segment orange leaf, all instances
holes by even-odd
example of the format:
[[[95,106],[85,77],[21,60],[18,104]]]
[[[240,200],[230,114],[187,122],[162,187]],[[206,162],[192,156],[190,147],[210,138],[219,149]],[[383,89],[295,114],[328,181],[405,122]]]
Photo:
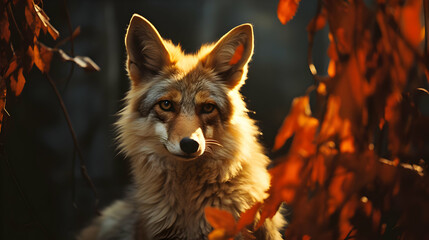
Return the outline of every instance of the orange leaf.
[[[50,63],[52,59],[53,53],[52,51],[43,45],[41,44],[35,44],[34,47],[34,61],[36,65],[42,73],[50,72],[49,71],[50,67]]]
[[[228,237],[228,236],[225,229],[215,229],[208,235],[208,239],[211,240],[231,240],[234,238]]]
[[[206,207],[205,210],[205,215],[207,220],[214,229],[218,231],[219,232],[214,235],[219,236],[218,234],[220,234],[219,229],[223,229],[222,232],[224,229],[223,236],[224,236],[229,238],[234,236],[236,232],[236,222],[233,216],[230,212],[223,210],[211,207]]]
[[[50,24],[49,20],[50,20],[49,18],[43,10],[37,5],[33,2],[35,13],[36,11],[37,15],[42,22],[45,28],[47,28],[48,31],[55,41],[58,38],[59,34],[58,30],[57,30]]]
[[[277,14],[279,19],[282,24],[286,24],[287,22],[293,18],[297,10],[300,0],[280,0],[278,6],[277,10]]]
[[[20,68],[18,72],[18,77],[16,80],[15,77],[12,75],[10,78],[10,85],[13,92],[15,92],[15,96],[19,96],[21,93],[24,87],[25,83],[25,79],[23,75],[23,68]]]
[[[326,170],[325,159],[323,155],[320,154],[316,156],[316,158],[311,162],[313,163],[313,167],[311,173],[311,178],[312,182],[316,182],[320,185],[322,186],[326,178]]]
[[[6,78],[14,72],[17,68],[18,64],[17,65],[17,60],[16,56],[14,56],[11,61],[7,70],[4,76],[2,77]]]
[[[8,15],[6,11],[7,10],[4,10],[0,19],[0,39],[4,39],[7,42],[9,42],[11,32],[10,34],[10,31],[9,26]]]
[[[305,115],[309,113],[309,96],[304,96],[302,97],[298,97],[293,100],[291,109],[288,115],[285,119],[276,137],[274,146],[273,150],[278,150],[283,146],[287,139],[291,137],[298,127],[298,123],[300,116]]]
[[[401,28],[403,35],[413,46],[417,48],[422,39],[421,36],[421,24],[420,19],[421,15],[421,9],[423,1],[419,0],[407,0],[402,8],[401,16],[402,20],[401,24]]]
[[[25,6],[25,16],[28,26],[29,24],[31,31],[32,29],[34,34],[37,38],[38,37],[40,33],[40,29],[42,28],[42,24],[40,19],[35,17],[36,13],[35,15],[34,11],[29,8],[29,6]]]
[[[255,204],[249,209],[242,213],[239,220],[237,224],[237,229],[235,230],[239,231],[248,225],[252,224],[254,222],[255,218],[256,215],[260,208],[262,203],[258,202]]]
[[[328,71],[327,69],[328,74],[331,78],[335,76],[336,72],[336,68],[335,64],[336,64],[334,60],[331,59],[328,66]]]
[[[311,20],[307,26],[307,31],[309,32],[315,30],[313,31],[318,31],[324,28],[326,24],[326,16],[322,13],[321,13],[317,15],[317,19],[316,17]]]
[[[343,203],[346,197],[347,193],[351,190],[349,187],[350,183],[352,182],[354,178],[354,174],[349,172],[344,168],[340,166],[336,168],[334,178],[333,176],[332,181],[329,187],[329,197],[330,197],[328,201],[328,212],[329,214],[333,214]]]

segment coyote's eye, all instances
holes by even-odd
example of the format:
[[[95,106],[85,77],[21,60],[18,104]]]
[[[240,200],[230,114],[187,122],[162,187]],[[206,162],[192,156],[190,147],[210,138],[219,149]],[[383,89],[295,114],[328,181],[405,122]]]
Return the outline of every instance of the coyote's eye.
[[[172,105],[171,101],[167,100],[162,100],[164,101],[161,101],[158,103],[161,109],[165,111],[171,111],[175,110],[173,108],[173,103]]]
[[[214,104],[206,103],[208,104],[204,104],[202,108],[202,113],[203,113],[207,114],[213,112],[214,108],[215,110],[215,106]]]

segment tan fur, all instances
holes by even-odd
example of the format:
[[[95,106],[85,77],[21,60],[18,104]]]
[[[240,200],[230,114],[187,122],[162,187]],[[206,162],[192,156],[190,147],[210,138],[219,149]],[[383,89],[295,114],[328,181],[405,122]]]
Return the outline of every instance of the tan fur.
[[[127,31],[126,42],[128,56],[127,69],[132,83],[131,88],[126,97],[127,104],[121,112],[117,125],[119,133],[118,141],[122,152],[130,159],[133,182],[132,190],[125,200],[120,201],[103,211],[103,215],[95,220],[91,226],[81,232],[78,239],[206,239],[212,228],[205,219],[204,208],[208,206],[215,207],[229,211],[237,218],[255,203],[267,197],[266,191],[269,187],[270,178],[266,168],[269,161],[257,139],[259,132],[254,123],[249,117],[239,89],[246,79],[247,65],[253,52],[253,33],[251,25],[247,24],[236,27],[219,40],[216,44],[203,46],[198,53],[186,55],[169,41],[162,39],[154,27],[145,18],[134,14]],[[259,239],[281,239],[279,229],[284,223],[282,216],[278,213],[272,220],[268,220],[254,235]],[[198,151],[187,153],[179,143],[186,137],[198,143]],[[230,60],[240,44],[244,46],[244,50],[232,64]],[[160,102],[170,101],[163,106]]]

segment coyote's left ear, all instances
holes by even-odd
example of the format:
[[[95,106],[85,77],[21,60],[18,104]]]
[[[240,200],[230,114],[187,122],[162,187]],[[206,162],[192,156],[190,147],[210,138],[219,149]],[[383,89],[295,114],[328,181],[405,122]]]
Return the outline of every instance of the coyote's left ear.
[[[204,62],[205,66],[214,69],[215,73],[220,76],[222,81],[231,89],[241,87],[247,74],[247,65],[253,53],[253,29],[251,24],[244,24],[234,28],[222,37],[215,45],[212,51],[207,56]]]

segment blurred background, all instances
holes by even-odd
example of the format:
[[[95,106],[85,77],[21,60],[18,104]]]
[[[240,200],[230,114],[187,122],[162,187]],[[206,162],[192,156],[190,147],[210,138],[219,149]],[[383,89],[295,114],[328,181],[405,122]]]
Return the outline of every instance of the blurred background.
[[[133,13],[139,13],[153,23],[163,37],[180,44],[186,52],[196,52],[203,43],[215,41],[232,28],[243,23],[253,23],[255,36],[255,50],[248,75],[248,79],[242,91],[251,113],[251,117],[257,120],[262,133],[261,140],[270,155],[276,133],[288,111],[293,98],[303,94],[313,81],[307,66],[307,25],[316,12],[316,3],[312,1],[301,1],[296,17],[285,26],[281,24],[276,15],[278,0],[183,0],[99,1],[95,0],[51,1],[45,0],[42,5],[52,24],[59,30],[61,39],[69,35],[67,14],[69,14],[73,29],[80,26],[82,31],[74,41],[74,54],[91,57],[102,69],[98,72],[88,73],[75,66],[70,82],[66,82],[71,67],[70,63],[61,62],[58,57],[53,59],[50,73],[62,95],[80,144],[88,171],[98,191],[100,209],[123,196],[129,181],[128,162],[117,150],[113,124],[117,118],[116,114],[123,105],[122,99],[129,87],[124,65],[126,56],[123,41],[127,26]],[[73,141],[58,101],[50,84],[34,67],[19,98],[8,100],[7,109],[11,116],[5,119],[0,139],[2,163],[1,168],[1,194],[0,198],[1,216],[1,239],[73,239],[76,233],[95,216],[95,196],[80,173],[79,162],[74,151]],[[327,28],[316,34],[313,56],[316,67],[323,75],[329,62],[326,52],[329,41],[327,37]],[[43,43],[49,46],[56,44],[48,35]],[[66,51],[70,50],[70,43],[60,47]]]

